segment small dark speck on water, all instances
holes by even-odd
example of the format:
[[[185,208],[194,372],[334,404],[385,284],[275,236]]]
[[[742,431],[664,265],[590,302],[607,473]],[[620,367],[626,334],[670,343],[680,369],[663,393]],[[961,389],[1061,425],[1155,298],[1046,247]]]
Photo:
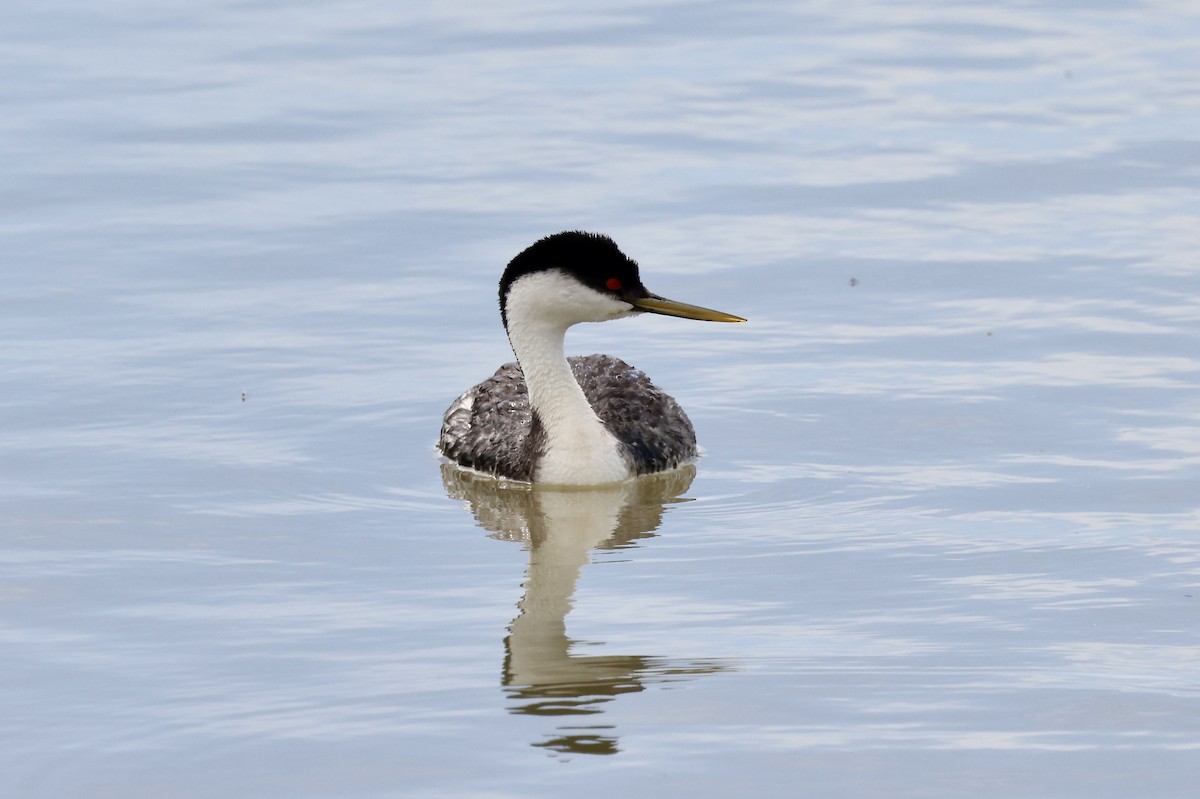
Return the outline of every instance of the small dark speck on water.
[[[857,286],[859,282],[857,278],[853,277],[851,277],[849,281],[850,286],[853,287]]]
[[[247,392],[243,391],[242,393],[241,391],[241,400],[243,403],[246,402],[247,396]]]

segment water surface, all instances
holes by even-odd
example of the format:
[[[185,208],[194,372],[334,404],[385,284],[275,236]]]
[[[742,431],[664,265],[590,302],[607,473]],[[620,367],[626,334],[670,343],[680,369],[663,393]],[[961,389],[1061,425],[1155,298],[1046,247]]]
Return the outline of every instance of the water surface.
[[[379,4],[119,3],[10,4],[1,14],[0,340],[0,794],[26,797],[731,796],[1191,797],[1200,772],[1200,349],[1200,18],[1189,3],[748,5],[726,3],[388,7]],[[506,260],[540,236],[569,227],[606,231],[641,265],[651,291],[748,316],[737,328],[649,317],[572,331],[572,352],[608,351],[644,368],[689,410],[706,453],[692,472],[603,492],[504,488],[443,469],[431,447],[450,399],[510,358],[497,315],[494,285]]]

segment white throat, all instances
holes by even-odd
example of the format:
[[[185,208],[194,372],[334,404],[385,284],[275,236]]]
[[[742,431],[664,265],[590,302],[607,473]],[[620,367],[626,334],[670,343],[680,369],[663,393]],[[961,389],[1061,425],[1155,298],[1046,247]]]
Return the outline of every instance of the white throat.
[[[634,475],[623,455],[619,442],[603,425],[589,404],[565,357],[564,344],[566,329],[579,322],[613,319],[633,314],[630,305],[587,288],[572,278],[555,269],[522,276],[509,287],[505,308],[509,339],[525,377],[532,408],[544,426],[546,437],[546,452],[533,473],[536,482],[575,485],[594,485],[623,481]]]

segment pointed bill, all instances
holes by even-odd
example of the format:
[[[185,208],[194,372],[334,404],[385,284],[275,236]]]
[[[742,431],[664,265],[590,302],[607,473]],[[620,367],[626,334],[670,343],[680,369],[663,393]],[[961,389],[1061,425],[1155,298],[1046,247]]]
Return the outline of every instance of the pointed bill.
[[[625,301],[642,311],[678,317],[705,321],[724,322],[746,322],[745,318],[715,310],[671,300],[655,295],[640,298],[625,298]]]

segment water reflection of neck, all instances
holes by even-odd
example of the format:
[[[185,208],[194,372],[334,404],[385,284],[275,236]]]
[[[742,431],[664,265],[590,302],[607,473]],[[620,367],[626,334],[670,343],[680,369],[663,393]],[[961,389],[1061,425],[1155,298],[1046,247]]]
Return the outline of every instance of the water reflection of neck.
[[[531,524],[532,545],[524,595],[518,604],[520,613],[509,628],[507,681],[512,684],[537,685],[561,680],[573,670],[564,620],[571,607],[571,600],[583,565],[588,562],[591,550],[612,535],[630,492],[629,483],[584,491],[539,491],[535,500],[539,525]],[[602,679],[602,675],[587,671],[587,680]]]

